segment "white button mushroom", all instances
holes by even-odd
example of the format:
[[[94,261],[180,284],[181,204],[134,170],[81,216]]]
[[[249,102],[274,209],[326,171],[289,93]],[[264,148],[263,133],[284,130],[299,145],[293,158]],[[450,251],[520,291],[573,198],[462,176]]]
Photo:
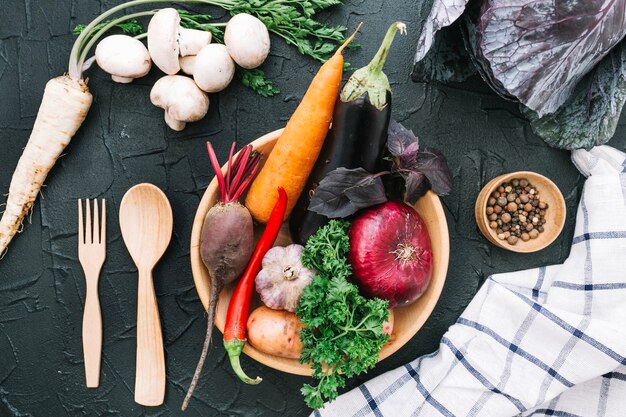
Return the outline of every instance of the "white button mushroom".
[[[221,91],[229,85],[233,78],[235,70],[235,64],[224,45],[218,44],[209,44],[202,49],[198,54],[193,65],[193,76],[196,83],[201,89],[209,93],[213,93]]]
[[[105,38],[97,45],[95,53],[96,62],[103,70],[111,75],[113,81],[121,83],[131,83],[133,79],[143,77],[150,71],[151,65],[151,60],[148,51],[141,41],[126,35],[112,35]]]
[[[194,55],[201,49],[211,41],[211,33],[204,31],[184,28],[180,27],[180,17],[177,11],[172,8],[166,8],[158,11],[151,19],[149,24],[147,33],[148,39],[148,49],[155,64],[165,73],[171,75],[175,74],[180,71],[179,55],[183,56]]]
[[[179,40],[180,56],[185,57],[195,55],[205,46],[211,43],[212,36],[210,32],[192,29],[182,28],[179,29]]]
[[[207,113],[209,106],[209,100],[207,94],[200,90],[191,78],[178,75],[168,75],[159,79],[154,85],[151,91],[150,96],[151,102],[156,106],[165,110],[165,120],[168,126],[174,130],[179,131],[183,130],[187,122],[193,122],[202,119]]]
[[[193,72],[197,56],[196,55],[193,55],[189,56],[179,57],[179,64],[181,69],[184,73],[189,75],[193,75]]]
[[[248,69],[256,68],[262,64],[268,56],[270,49],[270,40],[267,27],[257,18],[244,12],[231,18],[226,27],[224,35],[224,42],[230,55],[237,64],[242,67]]]

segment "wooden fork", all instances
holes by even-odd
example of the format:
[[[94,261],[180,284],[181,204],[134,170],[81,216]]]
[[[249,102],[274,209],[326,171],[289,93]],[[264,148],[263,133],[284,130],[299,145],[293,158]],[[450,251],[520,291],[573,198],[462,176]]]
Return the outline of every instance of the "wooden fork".
[[[86,386],[92,388],[98,387],[99,383],[102,341],[102,321],[98,293],[98,285],[99,275],[106,256],[106,206],[104,198],[102,202],[101,221],[98,212],[98,202],[94,199],[93,206],[94,215],[92,220],[90,202],[86,199],[86,219],[84,224],[83,217],[82,200],[78,199],[78,254],[86,279],[86,296],[82,327],[83,346],[86,381]]]

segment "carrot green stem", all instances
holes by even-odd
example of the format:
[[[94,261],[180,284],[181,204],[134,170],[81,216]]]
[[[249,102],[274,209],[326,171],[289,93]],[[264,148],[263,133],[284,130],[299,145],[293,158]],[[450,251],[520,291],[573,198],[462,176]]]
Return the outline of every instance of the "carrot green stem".
[[[262,378],[257,376],[255,379],[250,378],[243,370],[240,363],[240,356],[244,347],[246,343],[246,339],[242,340],[236,339],[232,339],[234,340],[224,341],[224,346],[228,354],[230,363],[235,374],[237,376],[245,383],[254,385],[258,384],[262,382]]]

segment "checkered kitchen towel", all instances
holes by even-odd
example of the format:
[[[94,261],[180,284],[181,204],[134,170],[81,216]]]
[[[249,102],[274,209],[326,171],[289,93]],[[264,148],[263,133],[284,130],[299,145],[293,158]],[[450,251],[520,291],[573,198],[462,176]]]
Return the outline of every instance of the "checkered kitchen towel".
[[[380,376],[343,395],[320,411],[313,412],[314,416],[362,417],[447,416],[519,416],[546,415],[567,417],[584,416],[626,416],[626,155],[606,145],[587,151],[581,150],[573,152],[572,161],[587,178],[578,211],[575,233],[569,258],[563,264],[489,277],[463,314],[442,338],[439,350]]]

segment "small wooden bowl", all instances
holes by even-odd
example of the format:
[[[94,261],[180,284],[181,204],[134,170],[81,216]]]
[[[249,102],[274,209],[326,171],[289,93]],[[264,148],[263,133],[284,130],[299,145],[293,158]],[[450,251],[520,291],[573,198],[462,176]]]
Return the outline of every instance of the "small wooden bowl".
[[[566,208],[563,196],[559,189],[551,180],[540,174],[528,171],[519,171],[498,176],[489,182],[480,192],[475,204],[475,217],[479,228],[484,236],[491,242],[497,246],[508,250],[520,253],[530,253],[538,251],[550,245],[559,235],[564,227],[566,216]],[[499,240],[496,231],[489,227],[490,222],[486,213],[487,201],[492,193],[503,183],[516,178],[520,179],[525,178],[539,191],[539,198],[548,204],[545,217],[546,221],[543,232],[536,238],[525,242],[520,239],[516,245],[511,245],[505,240]]]
[[[433,274],[429,286],[424,294],[415,302],[407,306],[394,309],[394,327],[390,340],[379,353],[379,360],[386,358],[397,351],[415,335],[430,315],[440,296],[446,277],[449,258],[449,239],[447,223],[439,197],[430,191],[414,206],[426,224],[429,232],[433,254]],[[190,252],[192,271],[196,288],[203,306],[207,309],[210,287],[210,277],[200,257],[200,236],[205,216],[211,207],[216,204],[218,195],[217,180],[214,178],[203,195],[193,223]],[[243,352],[264,365],[289,373],[301,375],[311,375],[312,371],[309,365],[299,363],[297,359],[289,359],[266,354],[247,344]],[[223,331],[228,304],[236,283],[232,283],[221,292],[215,316],[215,324],[219,330]],[[282,131],[282,129],[267,134],[251,143],[254,148],[262,152],[264,156],[268,156]],[[285,223],[275,245],[283,246],[291,243],[287,225]],[[252,309],[262,304],[256,294]],[[260,233],[264,227],[257,227],[255,232]]]

